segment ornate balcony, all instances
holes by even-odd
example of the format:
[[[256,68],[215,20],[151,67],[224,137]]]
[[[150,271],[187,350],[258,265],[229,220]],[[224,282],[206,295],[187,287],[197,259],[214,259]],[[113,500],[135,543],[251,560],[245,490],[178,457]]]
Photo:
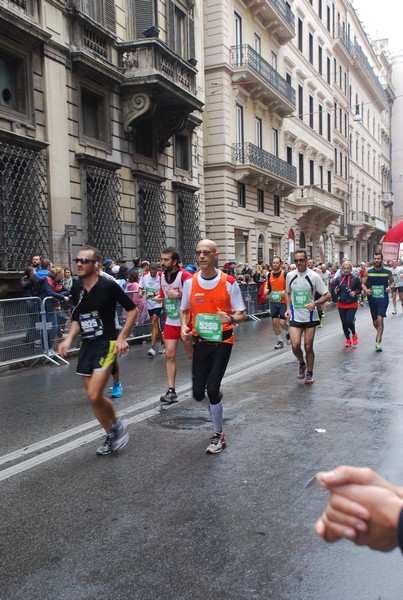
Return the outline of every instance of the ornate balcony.
[[[274,35],[280,44],[285,44],[292,40],[295,35],[295,16],[288,5],[284,0],[245,0],[245,5],[251,12],[253,16],[258,18],[262,21],[263,25],[270,35]]]
[[[372,218],[370,214],[362,211],[358,212],[353,212],[352,210],[350,220],[354,227],[355,237],[360,237],[365,236],[365,240],[367,238],[373,228],[372,225]]]
[[[156,118],[159,123],[159,147],[161,151],[171,136],[184,128],[191,112],[202,109],[203,103],[197,98],[196,79],[197,69],[170,50],[166,45],[156,38],[152,38],[119,44],[119,62],[123,78],[121,85],[124,99],[123,110],[124,127],[127,132],[131,131],[136,121],[156,113]]]
[[[236,176],[237,180],[247,183],[255,187],[260,187],[269,191],[286,197],[296,186],[297,172],[295,167],[253,144],[249,143],[233,144],[233,161],[236,166],[237,175]]]
[[[351,221],[354,226],[371,228],[371,217],[369,213],[361,211],[362,212],[352,212],[351,215]]]
[[[346,63],[352,64],[354,59],[354,45],[348,36],[344,28],[339,24],[338,29],[338,33],[334,37],[334,47],[339,50],[342,56],[348,62]]]
[[[12,9],[14,9],[25,15],[29,15],[33,14],[33,9],[31,0],[3,0],[3,4],[7,5]]]
[[[116,37],[114,33],[103,25],[89,18],[85,13],[80,10],[79,6],[75,5],[69,9],[72,36],[70,45],[71,55],[71,61],[75,69],[87,76],[94,78],[100,83],[111,85],[118,83],[122,80],[122,76],[117,67],[112,62],[112,50]]]
[[[372,217],[372,225],[373,229],[375,229],[377,233],[385,234],[388,230],[388,228],[384,220],[380,218],[376,217]]]
[[[380,82],[378,78],[367,57],[359,44],[355,42],[354,49],[354,61],[360,70],[364,70],[369,77],[365,77],[360,71],[360,77],[364,79],[369,84],[370,88],[376,96],[378,98],[383,102],[383,108],[388,109],[388,97],[384,88]]]
[[[301,186],[296,189],[293,195],[286,200],[296,208],[296,218],[307,223],[316,220],[322,225],[326,226],[335,221],[342,215],[342,208],[340,199],[335,196],[331,193],[321,188],[314,185],[308,186]]]
[[[271,111],[276,112],[283,116],[291,114],[295,110],[296,102],[296,96],[295,91],[289,83],[259,54],[250,46],[246,44],[244,45],[231,47],[231,64],[234,68],[233,81],[241,83],[244,88],[246,88],[253,98],[258,98],[262,100]]]
[[[38,20],[38,10],[37,3],[30,0],[0,0],[0,34],[8,38],[15,38],[22,45],[26,45],[30,47],[40,46],[45,43],[51,38],[51,34],[40,26]]]

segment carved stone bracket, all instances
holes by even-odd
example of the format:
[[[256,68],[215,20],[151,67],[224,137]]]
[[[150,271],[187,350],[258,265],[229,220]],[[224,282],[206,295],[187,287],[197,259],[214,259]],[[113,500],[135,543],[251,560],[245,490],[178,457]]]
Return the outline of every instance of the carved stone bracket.
[[[158,149],[159,152],[164,152],[165,147],[169,146],[169,138],[185,129],[188,121],[189,111],[185,109],[180,110],[176,109],[172,110],[166,110],[158,111],[156,118],[157,127]]]
[[[308,145],[305,141],[300,138],[297,138],[294,144],[294,148],[296,152],[305,152],[305,151],[308,146]]]
[[[150,116],[154,113],[156,106],[155,100],[147,94],[143,93],[137,93],[125,99],[123,103],[123,114],[124,130],[129,133],[133,131],[133,124],[138,120],[146,116]]]

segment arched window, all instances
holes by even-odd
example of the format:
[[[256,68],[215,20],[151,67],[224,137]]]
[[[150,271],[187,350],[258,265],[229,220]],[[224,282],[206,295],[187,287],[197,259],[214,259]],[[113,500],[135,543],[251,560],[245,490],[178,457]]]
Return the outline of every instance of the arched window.
[[[300,235],[300,243],[299,245],[300,249],[305,249],[306,247],[306,243],[305,236],[304,232],[301,232]]]

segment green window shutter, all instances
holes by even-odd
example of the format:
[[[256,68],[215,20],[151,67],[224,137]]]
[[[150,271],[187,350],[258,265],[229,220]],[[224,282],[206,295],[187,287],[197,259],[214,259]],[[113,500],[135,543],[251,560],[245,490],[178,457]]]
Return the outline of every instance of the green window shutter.
[[[143,31],[147,30],[152,26],[157,26],[156,9],[156,2],[153,0],[135,0],[135,16],[136,26],[135,30],[136,34],[136,39],[140,38],[144,38]]]
[[[108,30],[114,32],[115,34],[116,29],[115,6],[115,1],[113,0],[105,0],[105,26]]]

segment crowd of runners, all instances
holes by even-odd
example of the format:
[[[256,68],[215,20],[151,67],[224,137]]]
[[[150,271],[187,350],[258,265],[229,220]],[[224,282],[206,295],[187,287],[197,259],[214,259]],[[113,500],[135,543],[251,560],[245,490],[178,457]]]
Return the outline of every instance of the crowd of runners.
[[[206,453],[219,454],[227,445],[223,427],[223,395],[221,386],[234,342],[234,327],[246,318],[246,309],[241,291],[242,286],[258,285],[261,300],[269,299],[277,351],[289,344],[298,363],[296,377],[308,385],[314,384],[314,341],[316,328],[322,325],[328,303],[336,302],[347,349],[360,343],[354,322],[358,306],[368,305],[375,333],[375,352],[381,352],[384,322],[391,297],[393,315],[397,314],[399,301],[403,311],[403,266],[396,260],[385,266],[381,252],[374,253],[372,263],[355,265],[346,256],[341,265],[315,264],[304,249],[295,251],[293,264],[286,265],[275,255],[270,266],[260,266],[253,271],[245,264],[240,272],[236,262],[227,261],[222,270],[218,269],[219,255],[215,242],[205,238],[196,246],[197,265],[182,266],[177,251],[171,247],[162,250],[159,264],[135,259],[131,270],[123,263],[115,266],[111,259],[103,260],[98,250],[90,246],[82,247],[75,259],[78,277],[73,279],[71,270],[52,267],[49,260],[35,256],[22,284],[27,295],[35,293],[69,304],[71,324],[68,333],[58,346],[59,355],[66,356],[76,336],[82,336],[76,372],[83,377],[84,388],[94,414],[106,432],[105,440],[97,450],[98,455],[108,455],[124,447],[129,439],[126,422],[117,416],[113,399],[122,395],[118,358],[128,351],[127,338],[140,315],[151,318],[152,332],[148,356],[154,358],[159,340],[158,352],[165,355],[168,389],[160,398],[161,403],[170,404],[178,401],[175,387],[177,346],[181,340],[192,363],[191,373],[193,398],[200,402],[206,398],[209,404],[213,432]],[[378,550],[389,550],[399,545],[403,552],[403,489],[388,482],[372,470],[341,466],[328,473],[319,473],[316,480],[330,491],[329,503],[316,525],[317,534],[331,542],[343,537]],[[113,378],[112,399],[104,392],[111,374]],[[165,320],[162,334],[160,323],[162,310]]]
[[[198,264],[182,265],[177,250],[171,246],[162,250],[159,264],[135,258],[130,269],[124,260],[115,262],[111,259],[102,257],[97,249],[90,246],[83,247],[75,258],[77,277],[73,279],[71,270],[51,267],[49,260],[34,256],[25,280],[28,295],[40,283],[40,294],[53,295],[55,300],[68,303],[71,323],[58,347],[60,356],[66,356],[76,336],[81,335],[81,343],[76,372],[81,375],[87,396],[95,415],[106,432],[104,443],[96,451],[102,456],[122,448],[128,441],[127,425],[117,416],[113,400],[123,394],[118,358],[128,351],[127,338],[135,325],[151,319],[151,343],[146,352],[152,360],[157,352],[165,355],[167,390],[159,397],[162,404],[171,404],[178,401],[175,385],[177,348],[179,343],[183,343],[187,357],[192,360],[193,397],[198,401],[208,398],[213,429],[207,453],[216,455],[227,446],[223,427],[223,409],[221,383],[229,360],[234,339],[234,326],[246,318],[246,309],[241,289],[256,287],[260,302],[269,300],[273,330],[276,337],[275,351],[290,345],[298,364],[296,377],[308,385],[314,384],[314,343],[316,328],[322,326],[327,304],[336,303],[347,348],[358,345],[359,340],[355,325],[357,306],[368,304],[375,333],[375,352],[381,352],[384,321],[391,296],[393,307],[392,314],[396,314],[398,298],[403,310],[403,267],[396,261],[385,267],[381,253],[374,254],[371,264],[354,264],[346,257],[341,265],[316,264],[304,250],[296,250],[293,264],[283,263],[280,257],[275,256],[270,265],[259,265],[253,270],[247,265],[226,260],[222,269],[216,268],[220,261],[216,245],[213,240],[201,240],[195,251]],[[109,398],[105,392],[110,374],[113,378],[112,394]]]

